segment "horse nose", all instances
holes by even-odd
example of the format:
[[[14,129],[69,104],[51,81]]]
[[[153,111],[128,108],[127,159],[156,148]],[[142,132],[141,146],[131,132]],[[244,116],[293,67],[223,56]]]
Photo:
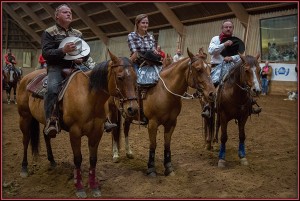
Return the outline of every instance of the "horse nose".
[[[136,115],[138,110],[134,107],[131,106],[127,108],[127,114],[131,116],[135,116]]]

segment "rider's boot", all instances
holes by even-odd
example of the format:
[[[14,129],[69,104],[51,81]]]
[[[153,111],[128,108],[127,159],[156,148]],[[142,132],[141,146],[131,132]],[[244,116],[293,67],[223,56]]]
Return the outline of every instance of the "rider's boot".
[[[117,127],[117,124],[113,123],[107,118],[105,123],[104,124],[104,131],[107,132],[111,132],[113,128]]]

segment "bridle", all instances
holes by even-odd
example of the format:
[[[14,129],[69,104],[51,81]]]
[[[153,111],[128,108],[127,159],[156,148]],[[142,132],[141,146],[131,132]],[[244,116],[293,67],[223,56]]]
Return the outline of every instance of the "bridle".
[[[187,77],[186,79],[188,84],[189,77],[191,76],[192,78],[193,83],[196,87],[197,90],[202,91],[203,91],[204,87],[199,84],[198,83],[195,77],[196,76],[192,76],[193,71],[192,66],[192,64],[200,59],[202,60],[202,62],[208,66],[208,64],[203,58],[199,57],[198,58],[196,57],[192,58],[194,59],[190,59],[190,62],[188,64],[189,67]],[[210,74],[208,77],[210,78]]]
[[[136,96],[132,97],[127,97],[123,95],[125,94],[123,94],[118,86],[117,82],[116,79],[117,81],[117,76],[115,72],[114,71],[115,88],[116,86],[115,91],[117,92],[116,96],[113,96],[114,98],[119,100],[120,104],[121,107],[123,108],[125,102],[130,101],[138,100],[138,98]],[[125,68],[129,68],[130,66],[130,65],[126,64],[115,64],[117,65],[112,65],[111,68],[121,67]],[[125,63],[124,58],[122,58],[123,62],[124,63]],[[132,67],[132,64],[131,66]]]

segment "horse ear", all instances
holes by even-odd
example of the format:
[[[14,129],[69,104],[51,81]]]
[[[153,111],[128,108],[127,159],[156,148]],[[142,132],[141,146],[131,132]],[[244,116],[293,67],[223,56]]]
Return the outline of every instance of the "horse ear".
[[[204,53],[203,48],[202,46],[200,49],[199,47],[199,54],[202,58],[207,59],[207,55],[208,54]]]
[[[260,57],[260,53],[257,53],[255,57],[257,61]]]
[[[108,52],[112,61],[115,63],[117,62],[118,58],[112,53],[111,53],[109,49],[107,49]]]
[[[244,60],[245,62],[245,58],[244,54],[241,54],[238,52],[239,55],[243,62]]]
[[[192,59],[194,56],[189,50],[187,47],[187,52],[189,57]]]
[[[199,53],[201,56],[204,52],[203,51],[203,47],[202,47],[200,48],[199,49]]]

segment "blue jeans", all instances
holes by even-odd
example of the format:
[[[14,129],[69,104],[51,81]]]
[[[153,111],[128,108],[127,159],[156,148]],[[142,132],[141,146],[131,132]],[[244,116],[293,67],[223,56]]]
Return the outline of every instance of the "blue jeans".
[[[267,78],[262,78],[262,92],[263,94],[267,94],[268,92],[268,86],[269,82]]]
[[[62,70],[63,68],[59,66],[48,66],[47,71],[48,76],[47,85],[47,92],[45,93],[44,102],[44,107],[46,120],[50,118],[51,117],[53,113],[54,105],[58,100],[58,95],[61,85],[61,84],[64,79],[62,75]]]

